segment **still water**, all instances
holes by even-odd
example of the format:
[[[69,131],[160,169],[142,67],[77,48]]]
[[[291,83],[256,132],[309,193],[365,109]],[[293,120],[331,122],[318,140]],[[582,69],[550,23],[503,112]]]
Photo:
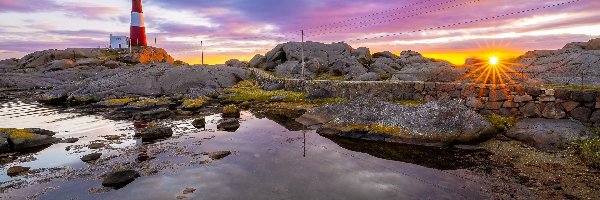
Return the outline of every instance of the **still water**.
[[[482,181],[475,177],[467,175],[469,171],[462,169],[472,165],[470,158],[481,156],[481,152],[468,152],[451,149],[440,149],[322,137],[313,130],[303,130],[299,124],[268,112],[243,112],[240,120],[241,126],[236,132],[218,131],[216,127],[221,115],[215,114],[206,117],[207,128],[197,129],[190,125],[194,118],[159,121],[164,124],[172,127],[175,133],[173,137],[152,143],[145,143],[132,137],[136,130],[136,123],[131,121],[114,121],[105,119],[101,116],[81,114],[65,108],[52,108],[37,104],[14,101],[0,102],[0,127],[13,128],[42,128],[57,132],[59,138],[80,138],[76,144],[55,144],[40,151],[21,155],[17,161],[3,166],[0,172],[1,197],[15,199],[31,198],[48,199],[273,199],[481,199],[487,197]],[[116,190],[101,187],[102,175],[122,166],[141,171],[142,176],[123,188]],[[15,165],[31,167],[34,175],[23,177],[6,177],[6,169]],[[84,163],[78,158],[92,152],[103,152],[103,159],[97,163]],[[232,155],[219,160],[210,160],[202,152],[231,151]],[[108,146],[101,149],[90,149],[85,146],[92,142],[107,142]],[[121,135],[122,139],[109,142],[102,136]],[[141,161],[137,159],[140,152],[147,153],[152,159]],[[195,188],[194,193],[182,194],[185,188]]]

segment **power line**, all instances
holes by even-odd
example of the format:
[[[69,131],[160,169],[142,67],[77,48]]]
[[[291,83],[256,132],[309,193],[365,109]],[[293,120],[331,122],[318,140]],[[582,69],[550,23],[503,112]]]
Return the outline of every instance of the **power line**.
[[[560,6],[575,3],[582,0],[573,0],[569,1],[535,8],[523,10],[515,12],[507,13],[490,17],[481,18],[473,20],[461,22],[440,26],[427,28],[416,30],[405,32],[396,33],[383,35],[371,37],[358,38],[347,40],[348,42],[382,38],[398,36],[409,33],[414,33],[426,31],[451,27],[459,25],[468,24],[484,21],[515,15],[539,10],[544,9]]]
[[[312,31],[317,33],[335,29],[342,28],[354,25],[363,24],[369,22],[387,18],[396,16],[402,14],[410,13],[435,7],[447,4],[458,1],[459,0],[450,0],[448,1],[431,5],[424,7],[419,8],[410,10],[405,12],[388,15],[370,19],[363,21],[358,21],[353,23],[337,26],[319,30],[320,31]]]
[[[428,2],[432,0],[425,0],[423,1],[422,1],[414,3],[404,6],[391,9],[378,12],[363,16],[359,17],[357,17],[341,21],[335,22],[328,24],[318,26],[307,28],[303,28],[303,30],[307,30],[318,29],[326,27],[331,26],[338,24],[341,24],[349,22],[366,18],[371,17],[377,15],[383,14],[406,8],[415,6],[421,4],[427,3]]]
[[[477,3],[481,1],[482,0],[475,0],[467,2],[466,2],[436,9],[424,12],[417,13],[410,15],[399,17],[394,18],[369,24],[367,24],[359,26],[346,28],[328,32],[324,32],[313,35],[308,35],[312,37],[323,35],[341,32],[355,29],[368,27],[371,26],[378,25],[386,23],[390,23],[394,21],[411,18],[426,14],[437,12],[454,8]]]

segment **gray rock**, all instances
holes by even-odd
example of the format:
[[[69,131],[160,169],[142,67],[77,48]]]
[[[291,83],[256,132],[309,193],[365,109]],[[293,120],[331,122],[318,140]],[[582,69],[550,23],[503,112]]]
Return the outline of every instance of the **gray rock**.
[[[147,120],[164,119],[168,118],[174,115],[174,112],[165,108],[161,108],[159,109],[151,110],[138,113],[134,115],[134,119],[137,120]]]
[[[357,78],[358,81],[379,81],[380,79],[378,74],[373,72],[368,72],[370,73],[366,73],[362,75]]]
[[[173,134],[173,130],[169,127],[164,127],[156,125],[152,125],[142,130],[134,135],[134,137],[142,138],[144,140],[152,140],[166,138],[171,137]]]
[[[334,135],[364,139],[385,140],[385,141],[431,145],[446,145],[457,142],[470,142],[493,136],[496,132],[490,123],[485,120],[482,116],[473,111],[462,103],[458,101],[438,102],[434,101],[426,104],[414,107],[403,106],[376,99],[362,97],[339,103],[329,104],[309,111],[305,116],[320,116],[318,117],[300,117],[314,120],[304,120],[316,124],[329,120],[317,133],[324,135]],[[377,129],[368,131],[356,130],[350,125],[358,125],[358,127],[375,126],[383,127],[395,133],[381,133]]]
[[[372,57],[375,58],[381,58],[381,57],[393,59],[393,60],[398,59],[398,56],[388,51],[383,51],[385,52],[378,52],[373,54]]]
[[[237,60],[239,59],[231,59],[225,62],[225,63],[227,66],[239,68],[247,67],[250,65],[246,62],[244,62]]]
[[[106,187],[121,188],[132,182],[138,177],[140,177],[140,175],[137,171],[131,170],[123,170],[125,171],[120,171],[109,173],[104,179],[102,183],[102,185]]]
[[[542,112],[542,116],[546,117],[544,118],[557,119],[561,119],[566,117],[566,113],[564,110],[564,109],[560,103],[556,103],[552,102],[550,103],[546,103],[544,108]]]
[[[509,137],[526,143],[537,148],[544,149],[560,149],[568,147],[574,142],[578,140],[585,139],[594,135],[589,129],[579,122],[568,120],[532,118],[534,119],[524,119],[518,122],[517,124],[507,131],[506,135]]]
[[[65,138],[67,139],[63,139],[58,142],[61,143],[75,143],[80,140],[77,138]]]
[[[262,89],[267,91],[271,91],[280,90],[284,89],[284,85],[282,83],[266,82],[268,83],[263,83],[262,85]]]
[[[286,97],[286,95],[278,95],[271,97],[271,99],[269,100],[274,101],[283,101]]]
[[[525,81],[548,84],[571,85],[577,85],[581,84],[583,74],[583,84],[590,85],[600,85],[600,72],[596,68],[600,63],[600,50],[594,47],[598,39],[584,43],[575,43],[567,44],[564,48],[556,50],[539,50],[527,52],[515,61],[521,65],[513,67],[517,71],[526,71],[529,79]]]
[[[594,124],[595,127],[600,127],[600,110],[597,110],[593,112],[590,117],[590,122]]]
[[[267,59],[263,56],[259,54],[256,55],[250,60],[248,64],[249,64],[249,67],[256,68],[258,68],[260,64],[265,62],[266,60]]]
[[[580,107],[573,109],[569,114],[571,117],[581,122],[586,123],[590,121],[590,117],[592,113],[592,110],[589,108],[583,107]]]
[[[365,47],[360,47],[352,50],[351,53],[352,56],[356,57],[361,64],[366,65],[370,64],[372,61],[372,56],[369,49]]]
[[[332,98],[333,96],[331,92],[327,90],[322,88],[317,88],[319,89],[314,89],[309,91],[307,96],[306,99],[310,100],[319,99]]]
[[[84,162],[89,162],[94,161],[98,159],[102,156],[102,153],[92,153],[87,155],[86,155],[80,158]]]
[[[542,115],[541,111],[540,110],[536,104],[532,102],[528,102],[523,106],[520,107],[519,110],[525,118],[526,117],[541,117]]]

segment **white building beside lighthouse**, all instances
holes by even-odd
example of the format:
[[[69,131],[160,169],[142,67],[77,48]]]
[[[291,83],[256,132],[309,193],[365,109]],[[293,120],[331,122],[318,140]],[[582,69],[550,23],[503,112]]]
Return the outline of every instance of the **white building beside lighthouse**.
[[[110,35],[110,39],[109,48],[112,49],[129,48],[129,41],[128,43],[129,38],[126,36],[113,36],[111,33]]]

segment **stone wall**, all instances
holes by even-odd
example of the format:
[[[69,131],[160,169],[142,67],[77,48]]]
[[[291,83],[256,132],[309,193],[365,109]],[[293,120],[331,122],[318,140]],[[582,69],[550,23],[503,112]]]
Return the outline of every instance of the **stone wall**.
[[[354,81],[316,80],[284,79],[275,77],[263,71],[256,69],[251,69],[258,82],[262,85],[271,85],[275,84],[286,90],[295,91],[313,92],[318,91],[322,93],[324,91],[333,97],[353,98],[365,95],[380,97],[392,100],[421,100],[425,101],[459,99],[464,101],[465,105],[483,114],[495,113],[507,116],[529,117],[536,118],[540,117],[554,119],[571,118],[586,123],[590,123],[600,127],[600,91],[593,91],[537,86],[476,84],[462,83],[449,83],[402,81],[378,81],[374,82]]]

